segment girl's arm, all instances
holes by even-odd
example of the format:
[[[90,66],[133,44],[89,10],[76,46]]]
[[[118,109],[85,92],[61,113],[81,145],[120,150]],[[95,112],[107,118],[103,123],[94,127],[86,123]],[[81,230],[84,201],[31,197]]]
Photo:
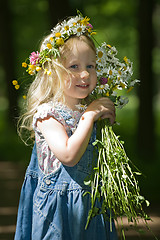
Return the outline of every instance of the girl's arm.
[[[77,128],[73,135],[69,138],[65,129],[62,124],[55,119],[51,117],[47,119],[37,122],[37,126],[45,138],[51,150],[60,161],[65,165],[69,166],[73,166],[77,164],[85,151],[87,147],[92,131],[94,122],[100,118],[109,118],[111,123],[113,124],[115,120],[115,110],[113,102],[106,98],[101,98],[92,102],[87,108],[80,120]]]

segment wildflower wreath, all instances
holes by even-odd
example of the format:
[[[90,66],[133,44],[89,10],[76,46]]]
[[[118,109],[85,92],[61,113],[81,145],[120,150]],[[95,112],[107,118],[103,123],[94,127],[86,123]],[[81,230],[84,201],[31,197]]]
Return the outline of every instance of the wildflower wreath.
[[[89,212],[86,226],[86,230],[92,218],[99,214],[107,215],[109,209],[111,213],[109,219],[111,222],[113,218],[116,220],[120,217],[126,216],[129,222],[133,222],[136,226],[140,217],[147,224],[148,217],[144,211],[142,206],[144,202],[149,206],[149,202],[140,194],[140,190],[136,176],[141,174],[132,163],[126,154],[123,143],[114,132],[112,127],[107,120],[102,120],[97,122],[97,139],[93,144],[98,150],[98,159],[97,166],[94,167],[92,175],[84,182],[91,187],[91,192],[87,192],[84,194],[90,194],[91,198],[91,208]],[[132,76],[133,72],[132,67],[132,62],[125,56],[121,62],[117,57],[117,52],[116,48],[111,46],[105,42],[99,45],[93,36],[97,33],[93,30],[93,26],[89,22],[89,17],[83,17],[79,11],[77,16],[61,22],[55,28],[51,30],[51,36],[43,43],[44,49],[40,52],[32,52],[30,56],[26,61],[22,63],[22,67],[26,68],[26,72],[30,75],[36,75],[39,71],[43,71],[48,75],[52,74],[45,67],[45,62],[51,61],[51,57],[56,58],[60,56],[59,49],[70,36],[75,35],[79,36],[86,33],[97,45],[97,85],[93,92],[89,96],[91,100],[104,96],[110,98],[115,104],[116,108],[121,108],[128,103],[128,99],[120,95],[120,89],[129,93],[140,80],[132,80]],[[14,79],[13,84],[17,90],[20,86],[18,81]],[[101,208],[97,208],[96,202],[99,201],[102,203]],[[84,107],[85,110],[86,105],[81,105],[80,108]],[[123,236],[125,240],[125,235],[123,230]]]

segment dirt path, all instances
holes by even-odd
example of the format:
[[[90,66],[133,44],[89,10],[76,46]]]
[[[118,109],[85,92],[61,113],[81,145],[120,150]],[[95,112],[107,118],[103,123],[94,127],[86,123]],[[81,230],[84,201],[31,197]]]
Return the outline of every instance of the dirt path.
[[[1,191],[0,200],[0,240],[12,240],[14,239],[14,235],[16,223],[17,207],[18,207],[19,197],[21,187],[24,177],[25,169],[20,165],[10,162],[0,162],[0,193]],[[151,209],[150,215],[154,221],[149,224],[153,231],[160,240],[160,205],[159,208],[154,206],[155,207]],[[153,235],[149,232],[147,231],[140,235],[136,232],[132,230],[130,230],[126,232],[126,240],[154,240],[154,239]],[[124,219],[124,224],[127,228],[127,222],[125,218]],[[139,224],[140,228],[144,229],[142,223]]]

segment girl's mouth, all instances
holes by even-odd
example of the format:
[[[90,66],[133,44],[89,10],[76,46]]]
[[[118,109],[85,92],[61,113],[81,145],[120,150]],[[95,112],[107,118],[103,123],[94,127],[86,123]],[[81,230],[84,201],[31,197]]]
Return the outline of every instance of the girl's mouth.
[[[89,87],[89,85],[87,84],[85,85],[75,85],[80,88],[84,88],[84,89]]]

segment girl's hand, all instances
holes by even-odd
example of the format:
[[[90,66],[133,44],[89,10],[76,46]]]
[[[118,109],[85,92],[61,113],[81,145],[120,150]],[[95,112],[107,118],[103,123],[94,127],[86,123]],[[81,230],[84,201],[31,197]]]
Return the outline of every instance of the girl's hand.
[[[114,104],[110,99],[106,97],[102,97],[102,98],[97,99],[92,102],[87,108],[83,115],[83,116],[87,118],[91,118],[94,121],[98,120],[99,118],[103,119],[108,118],[110,120],[111,124],[114,124],[115,120],[115,108]]]

